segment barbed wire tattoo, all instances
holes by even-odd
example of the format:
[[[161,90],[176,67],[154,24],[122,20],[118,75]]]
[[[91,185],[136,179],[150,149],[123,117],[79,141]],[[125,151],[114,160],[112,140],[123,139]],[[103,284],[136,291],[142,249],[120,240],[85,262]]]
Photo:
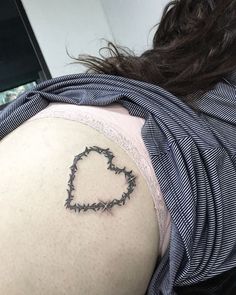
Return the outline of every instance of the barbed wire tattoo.
[[[96,212],[102,209],[102,213],[106,211],[112,215],[111,208],[115,206],[123,206],[126,202],[127,199],[130,199],[130,195],[133,191],[136,184],[135,179],[137,178],[131,173],[134,171],[127,171],[125,167],[121,169],[113,164],[111,160],[115,157],[113,154],[109,149],[110,148],[104,149],[97,146],[93,146],[91,147],[85,147],[85,151],[75,156],[72,166],[70,168],[71,172],[68,183],[69,189],[67,189],[68,194],[68,198],[66,199],[65,204],[66,209],[74,210],[76,212],[80,213],[80,211],[94,210]],[[110,201],[105,202],[99,199],[100,203],[86,204],[81,205],[80,203],[71,204],[74,198],[74,195],[72,195],[72,191],[76,189],[75,188],[73,183],[75,178],[75,173],[78,171],[77,164],[78,161],[83,160],[83,157],[87,157],[90,152],[93,151],[102,154],[108,159],[108,165],[107,169],[113,171],[117,174],[124,173],[128,186],[127,191],[122,193],[121,199],[114,199]]]

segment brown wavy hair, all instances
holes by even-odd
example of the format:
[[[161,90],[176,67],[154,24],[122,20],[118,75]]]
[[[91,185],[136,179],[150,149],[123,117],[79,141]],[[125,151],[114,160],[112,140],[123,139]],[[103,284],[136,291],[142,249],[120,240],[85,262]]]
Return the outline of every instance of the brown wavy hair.
[[[109,41],[107,47],[102,47],[99,51],[101,58],[85,54],[81,54],[77,59],[71,56],[75,61],[88,67],[87,73],[100,73],[121,76],[158,85],[175,95],[179,97],[185,102],[190,105],[199,95],[213,88],[216,83],[236,69],[236,0],[181,0],[169,2],[165,7],[161,19],[154,36],[152,47],[144,52],[140,56],[136,56],[130,49],[119,46]],[[100,51],[106,48],[109,53],[108,57],[103,56]]]

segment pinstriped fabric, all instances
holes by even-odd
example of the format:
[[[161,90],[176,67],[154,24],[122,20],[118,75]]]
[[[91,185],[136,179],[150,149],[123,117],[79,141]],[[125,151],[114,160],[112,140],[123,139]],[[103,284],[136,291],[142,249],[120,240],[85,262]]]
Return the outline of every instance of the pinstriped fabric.
[[[158,264],[154,272],[147,291],[147,295],[162,294],[175,294],[173,287],[196,283],[219,274],[236,266],[236,117],[236,95],[235,91],[236,71],[231,76],[219,83],[210,91],[201,97],[196,103],[200,111],[199,115],[178,98],[162,88],[155,85],[122,77],[102,74],[79,74],[63,76],[46,81],[21,95],[0,113],[0,140],[28,119],[43,109],[47,107],[50,102],[61,102],[79,105],[92,105],[101,106],[116,102],[120,103],[129,111],[130,115],[145,118],[145,123],[142,128],[142,138],[149,153],[154,170],[159,182],[164,199],[172,218],[171,237],[169,248],[164,257]]]

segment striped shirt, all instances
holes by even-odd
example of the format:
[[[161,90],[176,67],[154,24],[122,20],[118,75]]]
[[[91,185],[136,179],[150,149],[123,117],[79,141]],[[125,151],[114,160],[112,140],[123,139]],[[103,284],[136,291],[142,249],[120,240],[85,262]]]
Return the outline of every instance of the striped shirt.
[[[200,112],[196,112],[177,97],[157,85],[117,76],[86,73],[58,77],[39,84],[33,89],[22,94],[15,100],[0,112],[0,140],[19,126],[28,119],[48,106],[49,102],[61,102],[78,105],[88,105],[103,106],[115,102],[120,103],[128,110],[130,115],[146,119],[141,131],[142,138],[147,149],[167,207],[172,219],[170,245],[165,255],[158,263],[154,272],[147,291],[147,295],[175,294],[174,287],[193,284],[212,277],[230,269],[236,266],[236,135],[236,71],[233,74],[216,84],[214,88],[203,95],[195,102]]]

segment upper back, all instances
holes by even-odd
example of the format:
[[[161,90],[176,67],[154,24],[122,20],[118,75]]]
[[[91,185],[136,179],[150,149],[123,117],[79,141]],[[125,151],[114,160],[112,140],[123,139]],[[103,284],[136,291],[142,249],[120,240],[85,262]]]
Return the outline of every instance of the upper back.
[[[0,173],[1,177],[0,188],[0,235],[4,237],[0,251],[0,293],[9,295],[30,294],[78,294],[78,288],[81,294],[144,294],[156,264],[159,241],[158,223],[152,198],[145,180],[135,163],[121,147],[94,129],[78,122],[57,118],[43,118],[30,122],[26,122],[12,132],[0,142]],[[114,156],[112,163],[120,168],[126,167],[127,172],[131,170],[136,177],[134,189],[124,205],[111,207],[111,212],[104,210],[95,211],[91,210],[78,212],[66,208],[65,203],[68,196],[68,183],[71,172],[70,168],[76,155],[84,152],[86,147],[93,146],[110,150]],[[116,174],[107,168],[107,158],[97,152],[91,152],[85,159],[78,161],[74,181],[74,197],[73,204],[92,204],[120,198],[122,194],[127,188],[124,173]],[[15,283],[9,285],[10,280]]]

